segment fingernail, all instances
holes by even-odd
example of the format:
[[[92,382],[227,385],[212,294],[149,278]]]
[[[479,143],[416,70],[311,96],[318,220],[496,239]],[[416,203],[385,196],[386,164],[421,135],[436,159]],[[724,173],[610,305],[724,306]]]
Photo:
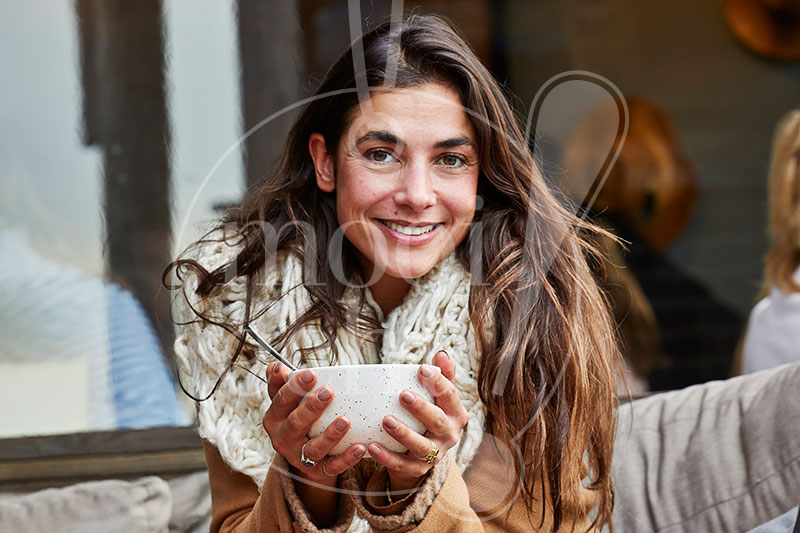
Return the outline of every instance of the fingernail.
[[[387,416],[384,420],[384,424],[388,429],[393,430],[397,429],[399,426],[398,422],[395,418],[391,416]]]
[[[306,371],[305,371],[301,374],[300,378],[302,382],[307,384],[312,382],[314,377],[313,372],[308,370]]]
[[[401,401],[409,405],[413,404],[415,401],[415,396],[409,391],[406,390],[401,393]]]
[[[321,401],[325,401],[329,400],[331,396],[331,391],[326,387],[322,387],[317,393],[317,398]]]
[[[342,419],[338,419],[335,423],[334,426],[336,430],[340,432],[345,432],[343,431],[347,430],[348,424],[346,420]]]
[[[276,374],[278,373],[281,367],[281,363],[280,362],[276,362],[273,366],[272,372]]]
[[[359,458],[363,456],[365,454],[366,450],[363,446],[358,446],[352,453],[354,457]]]
[[[444,354],[445,357],[449,360],[450,360],[450,357],[448,353],[444,350],[440,350],[439,353]]]
[[[429,366],[431,365],[423,365],[421,371],[422,376],[425,377],[431,377],[433,374],[433,369]]]
[[[374,456],[379,456],[382,452],[381,448],[378,445],[374,444],[370,444],[369,449],[371,455]]]

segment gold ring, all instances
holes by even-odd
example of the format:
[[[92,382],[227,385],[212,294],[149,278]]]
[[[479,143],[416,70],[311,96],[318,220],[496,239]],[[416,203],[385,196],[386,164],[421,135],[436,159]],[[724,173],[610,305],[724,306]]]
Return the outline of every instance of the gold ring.
[[[321,468],[324,474],[329,477],[336,477],[336,475],[329,474],[326,469],[327,461],[328,463],[328,458],[327,458],[322,462],[321,467]]]
[[[433,440],[429,439],[430,445],[431,443],[431,448],[429,452],[425,456],[421,457],[417,456],[417,459],[424,461],[429,465],[433,463],[436,459],[439,453],[439,449],[437,445]]]

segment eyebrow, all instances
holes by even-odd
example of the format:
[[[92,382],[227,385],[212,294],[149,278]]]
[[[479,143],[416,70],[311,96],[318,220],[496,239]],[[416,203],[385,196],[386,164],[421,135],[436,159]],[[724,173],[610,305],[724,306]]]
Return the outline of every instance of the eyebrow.
[[[379,141],[404,147],[405,143],[396,136],[386,131],[370,131],[361,137],[356,141],[356,145],[369,141]],[[443,148],[452,148],[462,146],[468,146],[474,149],[473,143],[464,137],[457,137],[439,141],[434,144],[434,148],[438,149]]]
[[[370,131],[356,141],[356,145],[359,145],[364,142],[371,141],[378,141],[398,145],[404,145],[403,141],[394,135],[388,132],[384,131]]]
[[[452,148],[462,146],[468,146],[474,148],[474,144],[467,139],[462,137],[457,137],[437,142],[434,146],[436,148]]]

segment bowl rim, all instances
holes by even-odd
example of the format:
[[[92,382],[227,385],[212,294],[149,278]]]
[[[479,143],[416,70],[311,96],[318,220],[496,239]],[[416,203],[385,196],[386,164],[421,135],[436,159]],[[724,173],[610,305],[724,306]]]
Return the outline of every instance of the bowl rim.
[[[305,370],[320,371],[326,371],[338,369],[349,369],[370,370],[374,370],[379,367],[383,368],[392,367],[401,367],[405,369],[411,367],[416,367],[418,368],[426,363],[375,363],[373,364],[361,364],[339,365],[330,365],[315,367],[309,367],[299,368],[291,373],[291,375]]]

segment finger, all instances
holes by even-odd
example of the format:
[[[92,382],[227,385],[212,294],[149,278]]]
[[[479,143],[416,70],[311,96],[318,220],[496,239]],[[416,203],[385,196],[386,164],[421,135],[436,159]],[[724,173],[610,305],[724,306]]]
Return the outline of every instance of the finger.
[[[440,407],[449,416],[461,417],[467,415],[457,389],[453,383],[438,372],[432,371],[426,376],[425,373],[427,364],[423,366],[420,370],[420,378],[422,383],[426,388],[434,397],[436,405]],[[433,369],[437,367],[427,367]]]
[[[267,368],[267,374],[268,392],[270,399],[274,398],[278,391],[286,382],[289,378],[290,370],[279,362],[278,361],[270,363]]]
[[[308,432],[312,424],[317,420],[333,398],[333,394],[330,387],[324,386],[318,389],[312,394],[308,395],[286,418],[281,435],[282,440],[304,440],[304,437]]]
[[[441,350],[436,353],[433,359],[433,363],[440,368],[442,375],[451,382],[455,383],[456,364],[446,351]]]
[[[398,454],[387,449],[376,443],[372,443],[367,447],[371,457],[378,463],[383,465],[388,469],[394,471],[398,477],[405,479],[418,478],[426,474],[431,467],[425,462],[405,454]]]
[[[432,443],[430,439],[421,435],[393,416],[389,415],[383,418],[384,429],[396,440],[401,444],[406,447],[411,455],[417,458],[424,457],[431,451]]]
[[[400,399],[402,404],[407,411],[422,424],[431,434],[439,436],[447,434],[452,430],[448,415],[443,408],[430,402],[425,398],[414,392],[409,390],[405,390],[401,392]]]
[[[326,459],[325,470],[330,476],[335,476],[347,470],[359,462],[366,452],[366,447],[360,443],[352,446],[343,453]]]
[[[293,412],[300,402],[314,386],[316,382],[316,374],[310,370],[304,370],[297,373],[288,380],[278,391],[275,395],[267,412],[270,417],[277,420],[282,420],[288,417],[291,412]]]
[[[338,417],[333,423],[329,424],[321,434],[314,437],[308,441],[305,447],[305,455],[310,458],[317,461],[325,457],[336,444],[340,441],[350,428],[350,421],[345,417]]]
[[[437,366],[425,364],[420,366],[418,372],[418,378],[420,382],[427,387],[430,384],[436,384],[437,378],[442,377],[442,373],[441,369]],[[449,382],[448,378],[444,378],[445,381]]]

